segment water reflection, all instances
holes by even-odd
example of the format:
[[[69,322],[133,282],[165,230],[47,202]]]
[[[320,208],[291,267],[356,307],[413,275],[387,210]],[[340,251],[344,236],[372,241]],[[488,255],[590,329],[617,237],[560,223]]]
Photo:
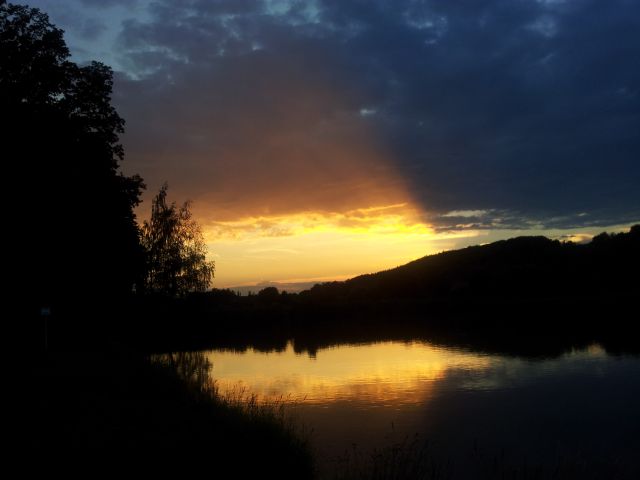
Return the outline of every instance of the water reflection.
[[[154,363],[168,367],[170,372],[174,372],[181,380],[185,382],[191,387],[204,393],[205,391],[214,392],[214,386],[211,375],[212,364],[207,355],[202,352],[175,352],[155,355],[151,355],[150,360]]]
[[[497,454],[514,459],[514,464],[552,464],[559,458],[594,458],[606,463],[612,458],[630,472],[636,468],[634,452],[640,448],[640,420],[635,403],[640,395],[640,358],[631,356],[610,356],[598,345],[573,350],[554,358],[533,359],[474,352],[470,350],[438,346],[423,341],[391,342],[343,345],[320,349],[312,356],[295,352],[291,343],[283,351],[266,353],[250,349],[243,352],[216,350],[207,352],[206,357],[213,366],[211,373],[221,393],[243,388],[262,397],[284,397],[296,402],[301,420],[314,430],[313,440],[320,462],[328,465],[355,444],[364,451],[382,447],[394,437],[396,441],[418,433],[433,441],[443,455],[461,465],[469,465],[468,459],[478,445],[490,457]]]
[[[243,387],[263,397],[286,396],[297,402],[310,403],[324,403],[340,401],[354,401],[362,405],[373,404],[389,405],[400,404],[420,404],[426,402],[430,396],[434,382],[443,378],[449,370],[463,370],[471,372],[485,371],[492,362],[490,356],[441,348],[419,342],[385,342],[375,344],[338,346],[320,350],[313,356],[296,353],[291,343],[281,352],[264,353],[250,349],[243,353],[228,351],[213,351],[208,353],[208,357],[213,366],[213,375],[219,389],[223,392]]]

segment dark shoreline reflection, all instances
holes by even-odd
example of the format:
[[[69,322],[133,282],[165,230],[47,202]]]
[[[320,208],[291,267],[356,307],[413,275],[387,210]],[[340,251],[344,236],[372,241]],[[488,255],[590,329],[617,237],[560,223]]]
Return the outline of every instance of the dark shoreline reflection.
[[[290,344],[296,353],[315,356],[319,350],[345,345],[349,346],[388,341],[405,342],[421,341],[446,348],[459,349],[475,352],[533,359],[554,358],[577,349],[583,349],[597,342],[610,354],[640,355],[640,347],[633,345],[629,338],[575,332],[571,333],[516,331],[511,330],[487,329],[480,331],[464,329],[441,329],[423,325],[413,320],[396,319],[392,322],[374,320],[365,322],[349,319],[349,321],[307,325],[282,332],[259,327],[239,332],[226,330],[206,338],[194,348],[188,350],[203,350],[224,349],[239,352],[254,350],[267,353],[285,351]]]

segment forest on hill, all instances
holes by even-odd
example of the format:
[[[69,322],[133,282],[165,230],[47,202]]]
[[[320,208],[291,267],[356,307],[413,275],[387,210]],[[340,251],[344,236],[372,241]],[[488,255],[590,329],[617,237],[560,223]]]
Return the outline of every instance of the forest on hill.
[[[243,296],[230,290],[215,289],[191,294],[178,299],[160,296],[146,296],[133,299],[129,309],[132,321],[123,318],[108,325],[120,336],[131,336],[139,344],[154,350],[223,346],[231,348],[245,348],[250,345],[272,349],[285,348],[287,340],[294,339],[301,349],[312,350],[325,343],[362,341],[368,335],[399,339],[426,335],[456,342],[461,337],[477,346],[481,343],[502,350],[515,348],[514,337],[536,337],[536,350],[543,351],[545,344],[555,349],[568,343],[612,340],[619,348],[627,348],[631,333],[637,329],[637,320],[633,314],[640,296],[640,280],[637,274],[640,263],[640,225],[625,232],[614,234],[602,233],[586,244],[563,242],[542,237],[522,237],[430,255],[396,268],[343,281],[323,283],[296,294],[267,287],[253,295]]]
[[[378,301],[392,299],[453,300],[475,298],[494,298],[502,300],[529,300],[554,298],[607,297],[622,298],[638,294],[640,286],[638,271],[640,264],[640,225],[635,225],[627,232],[615,234],[601,233],[586,245],[549,239],[545,237],[520,237],[428,256],[390,270],[356,277],[346,281],[317,285],[305,294],[312,298],[333,301]]]

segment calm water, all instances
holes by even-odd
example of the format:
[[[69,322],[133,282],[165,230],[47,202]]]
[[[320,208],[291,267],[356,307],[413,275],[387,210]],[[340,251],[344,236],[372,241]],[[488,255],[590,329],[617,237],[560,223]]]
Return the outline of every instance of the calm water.
[[[212,374],[221,392],[247,391],[265,398],[284,398],[294,404],[293,411],[297,419],[313,430],[311,440],[323,469],[331,470],[347,452],[359,452],[366,457],[371,450],[384,448],[416,434],[429,441],[435,456],[455,464],[458,474],[499,457],[501,462],[516,465],[549,465],[559,461],[592,462],[618,466],[627,472],[637,467],[636,452],[640,452],[640,358],[633,356],[609,356],[598,344],[548,359],[530,359],[486,354],[417,341],[342,345],[318,350],[314,355],[295,353],[290,343],[284,351],[266,353],[250,349],[244,352],[217,350],[206,352],[213,365]]]

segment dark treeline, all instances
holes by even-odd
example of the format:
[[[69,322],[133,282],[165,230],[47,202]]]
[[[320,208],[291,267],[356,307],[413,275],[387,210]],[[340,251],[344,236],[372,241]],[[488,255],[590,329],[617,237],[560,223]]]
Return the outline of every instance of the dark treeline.
[[[636,225],[626,233],[613,234],[601,233],[588,244],[554,241],[544,237],[521,237],[425,257],[394,269],[374,274],[360,276],[345,282],[337,282],[315,286],[307,295],[316,301],[323,299],[338,303],[344,302],[402,300],[438,301],[497,300],[501,302],[595,297],[623,299],[638,295],[639,291],[638,268],[640,264],[640,225]]]
[[[632,333],[638,330],[637,303],[640,291],[638,275],[640,244],[640,226],[635,226],[625,233],[597,235],[588,245],[554,241],[541,237],[523,237],[428,256],[394,269],[349,280],[316,285],[312,289],[294,294],[268,287],[253,295],[241,296],[230,290],[213,289],[176,298],[162,293],[130,296],[115,309],[110,305],[95,313],[89,332],[85,317],[54,324],[50,332],[52,344],[80,342],[77,334],[116,339],[146,351],[165,351],[219,347],[281,349],[292,339],[297,350],[313,353],[319,348],[336,343],[354,343],[384,339],[408,340],[417,338],[506,354],[551,355],[596,341],[605,344],[610,351],[637,351]]]
[[[151,220],[139,224],[134,211],[145,185],[141,176],[123,174],[121,168],[125,153],[119,139],[125,123],[111,104],[113,73],[110,67],[98,62],[80,66],[72,61],[61,30],[50,23],[48,16],[39,10],[0,1],[0,110],[2,114],[2,157],[8,169],[7,181],[13,182],[15,198],[10,213],[13,244],[10,261],[16,270],[10,282],[17,295],[10,296],[18,322],[25,330],[35,352],[55,346],[66,348],[93,342],[92,349],[114,340],[102,334],[109,331],[108,323],[123,314],[130,323],[136,319],[126,310],[135,296],[158,293],[174,296],[208,288],[215,266],[205,258],[206,250],[199,227],[191,216],[188,201],[181,206],[166,201],[167,189],[166,183],[153,201]],[[57,332],[64,342],[53,342]]]
[[[136,322],[125,321],[120,327],[111,325],[123,335],[137,338],[137,343],[153,350],[167,350],[220,347],[282,349],[291,338],[297,350],[313,353],[320,347],[338,343],[354,343],[384,339],[408,340],[417,338],[507,354],[554,355],[574,346],[583,346],[595,341],[605,344],[610,351],[636,350],[631,333],[637,330],[636,306],[640,287],[638,275],[640,244],[640,226],[633,226],[629,232],[598,235],[588,244],[553,241],[543,237],[522,237],[428,256],[392,270],[358,277],[347,281],[321,284],[298,294],[290,294],[269,286],[255,295],[241,296],[229,290],[195,293],[180,299],[159,296],[134,298],[129,310],[135,313]]]
[[[127,296],[143,272],[145,256],[140,243],[139,230],[133,210],[145,185],[139,176],[126,176],[119,170],[124,154],[119,138],[125,123],[111,104],[112,70],[107,66],[96,61],[81,67],[72,61],[61,30],[51,24],[46,15],[39,10],[0,1],[0,110],[2,114],[2,157],[8,170],[6,180],[12,184],[14,199],[11,215],[15,242],[11,260],[17,273],[11,282],[22,298],[17,313],[24,324],[33,326],[44,307],[62,317],[85,314],[90,306],[109,304]]]

